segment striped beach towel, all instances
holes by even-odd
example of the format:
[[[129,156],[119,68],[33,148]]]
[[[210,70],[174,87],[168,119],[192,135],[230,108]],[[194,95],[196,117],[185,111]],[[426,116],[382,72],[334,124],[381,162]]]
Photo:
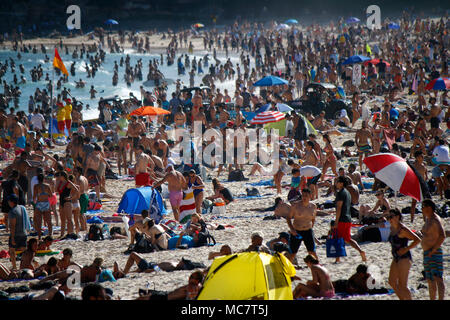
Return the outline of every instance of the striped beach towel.
[[[195,200],[194,196],[193,191],[190,187],[189,189],[183,191],[183,199],[181,200],[180,209],[179,221],[183,224],[188,222],[189,221],[192,214],[196,212]]]

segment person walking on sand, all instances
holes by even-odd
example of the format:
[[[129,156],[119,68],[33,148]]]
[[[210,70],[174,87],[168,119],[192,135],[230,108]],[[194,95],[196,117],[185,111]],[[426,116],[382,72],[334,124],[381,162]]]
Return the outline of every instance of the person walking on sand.
[[[19,205],[19,199],[17,195],[13,194],[8,197],[8,203],[11,208],[8,214],[8,220],[10,233],[9,242],[9,253],[11,258],[12,268],[11,270],[13,271],[17,270],[16,259],[16,250],[24,250],[27,245],[27,230],[26,226],[28,217],[25,210],[23,206]]]
[[[439,300],[443,300],[445,293],[445,287],[443,279],[443,251],[441,246],[444,241],[446,236],[441,219],[435,212],[436,208],[436,204],[430,199],[425,199],[422,203],[422,211],[425,222],[421,231],[423,236],[421,242],[424,253],[423,265],[424,265],[425,278],[428,282],[430,300],[436,300],[436,292],[437,290]]]
[[[169,197],[171,205],[175,220],[179,221],[179,215],[180,211],[179,210],[181,202],[183,198],[183,189],[186,184],[185,178],[181,173],[174,169],[173,165],[169,164],[166,168],[166,174],[163,179],[157,182],[153,187],[156,189],[162,184],[167,181],[168,185]]]
[[[366,262],[366,257],[365,252],[361,249],[356,241],[351,238],[351,226],[352,224],[350,207],[351,209],[351,196],[349,192],[346,188],[348,181],[345,176],[338,176],[336,183],[336,188],[337,190],[335,202],[336,204],[336,216],[335,220],[339,222],[332,227],[337,230],[338,238],[343,238],[346,243],[349,244],[359,252],[362,258],[362,261]]]
[[[411,300],[412,298],[407,285],[409,272],[412,264],[412,258],[410,250],[417,246],[420,242],[420,238],[402,223],[402,217],[401,212],[397,209],[390,209],[387,219],[390,223],[391,229],[391,233],[389,237],[389,242],[391,243],[392,249],[393,260],[390,267],[389,278],[389,283],[400,300]],[[408,240],[414,241],[408,246]]]

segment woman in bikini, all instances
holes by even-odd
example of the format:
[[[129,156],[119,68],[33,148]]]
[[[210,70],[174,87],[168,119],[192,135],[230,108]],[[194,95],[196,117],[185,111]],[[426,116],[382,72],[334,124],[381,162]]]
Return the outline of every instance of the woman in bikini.
[[[193,192],[195,200],[196,212],[200,214],[201,213],[202,205],[204,197],[204,184],[200,176],[196,175],[196,174],[195,170],[190,170],[189,173],[187,183],[188,183],[188,187],[193,189]]]
[[[389,238],[392,248],[393,261],[392,261],[389,274],[389,283],[400,300],[411,300],[411,293],[408,288],[408,276],[412,263],[412,259],[410,250],[417,246],[422,240],[401,222],[402,218],[401,212],[397,209],[391,209],[387,218],[391,226],[391,234]],[[412,244],[408,245],[408,240],[412,240]]]
[[[331,144],[331,140],[328,134],[324,134],[323,137],[323,141],[324,141],[326,145],[323,149],[326,153],[323,165],[321,180],[322,181],[324,180],[326,172],[327,172],[328,168],[331,168],[334,175],[337,176],[337,172],[336,167],[337,159],[334,153],[334,149],[332,145]]]
[[[34,220],[34,228],[38,234],[38,239],[41,239],[42,231],[41,229],[42,225],[42,219],[44,219],[44,222],[48,229],[48,232],[51,237],[52,233],[52,226],[50,210],[50,204],[49,199],[52,194],[51,190],[50,185],[44,182],[44,177],[43,173],[39,173],[37,177],[39,182],[34,186],[33,191],[33,201],[35,204],[33,222]]]
[[[61,231],[60,239],[64,237],[67,224],[67,230],[68,234],[73,233],[74,226],[73,222],[72,211],[72,197],[73,199],[72,191],[78,192],[79,188],[68,179],[67,173],[63,171],[57,173],[57,190],[60,196],[59,202],[60,204]]]
[[[83,223],[82,217],[80,213],[80,205],[79,200],[80,196],[79,192],[79,188],[76,190],[72,190],[73,194],[71,195],[72,209],[73,218],[75,226],[75,231],[77,235],[78,235],[80,231],[80,226],[84,224]],[[75,177],[72,175],[69,176],[69,181],[73,183],[75,183]]]

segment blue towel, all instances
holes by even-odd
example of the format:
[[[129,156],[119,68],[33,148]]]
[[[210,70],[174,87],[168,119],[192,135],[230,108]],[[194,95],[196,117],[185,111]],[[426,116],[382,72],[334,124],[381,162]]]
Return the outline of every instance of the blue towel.
[[[25,207],[21,205],[21,207],[23,215],[22,219],[23,223],[23,228],[28,232],[29,232],[33,229],[32,228],[29,217],[27,211]]]
[[[87,223],[94,224],[99,224],[104,223],[104,221],[98,217],[94,217],[86,221]]]
[[[273,179],[268,179],[270,180],[262,180],[258,182],[248,183],[246,184],[253,186],[273,186]]]

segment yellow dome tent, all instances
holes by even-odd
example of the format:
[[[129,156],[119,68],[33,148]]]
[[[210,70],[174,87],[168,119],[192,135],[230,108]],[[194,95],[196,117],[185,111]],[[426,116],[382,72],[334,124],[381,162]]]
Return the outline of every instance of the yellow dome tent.
[[[283,254],[278,254],[272,255],[260,252],[245,252],[216,258],[213,262],[199,294],[196,300],[293,300],[291,278],[297,273],[291,262]]]
[[[287,135],[286,134],[286,119],[277,122],[269,123],[263,126],[268,135],[269,134],[270,134],[271,129],[277,129],[278,131],[278,135],[282,137]],[[312,133],[316,135],[318,134],[318,132],[307,118],[301,114],[299,114],[304,121],[305,123],[307,136],[308,135]]]

